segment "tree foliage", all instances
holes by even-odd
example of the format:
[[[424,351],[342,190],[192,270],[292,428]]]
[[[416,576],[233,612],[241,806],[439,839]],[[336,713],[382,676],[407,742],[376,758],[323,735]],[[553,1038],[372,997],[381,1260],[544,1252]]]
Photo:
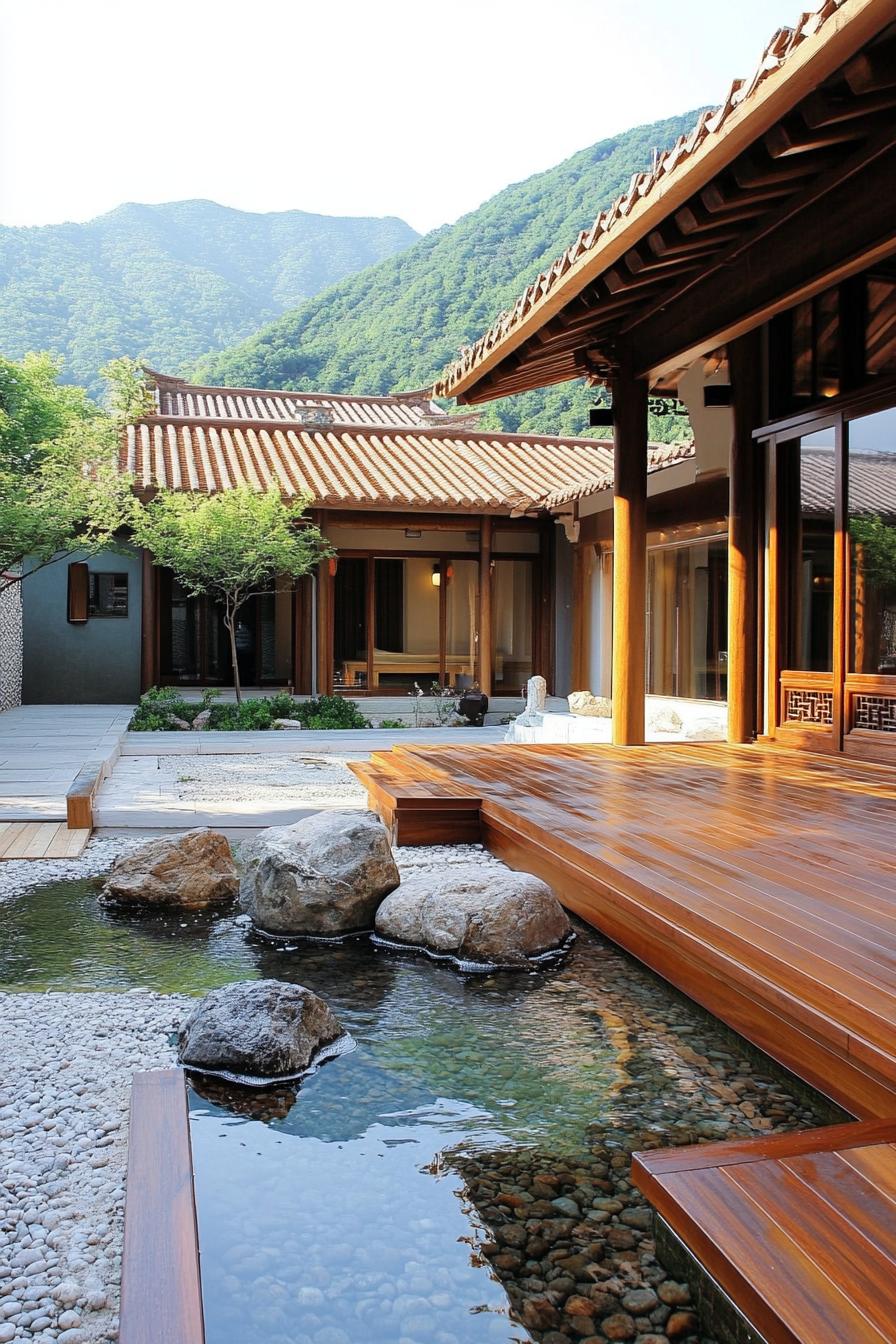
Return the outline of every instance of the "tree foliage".
[[[0,227],[0,325],[5,353],[20,358],[28,349],[47,348],[64,353],[68,374],[97,397],[102,393],[101,366],[115,356],[144,357],[151,366],[177,373],[207,351],[229,345],[333,283],[411,244],[419,235],[401,219],[331,217],[294,211],[259,214],[230,209],[210,201],[194,200],[158,205],[127,204],[92,221],[32,228]]]
[[[456,223],[434,231],[404,251],[334,285],[235,347],[202,359],[193,372],[202,381],[238,386],[378,393],[428,386],[463,344],[471,343],[570,242],[627,186],[633,173],[649,168],[655,148],[667,146],[693,126],[695,112],[632,130],[595,144],[548,171],[511,186]],[[588,435],[588,409],[595,401],[595,392],[577,381],[488,404],[482,415],[485,427],[573,436]],[[687,435],[686,420],[653,420],[650,435],[663,442]]]
[[[887,522],[879,515],[868,515],[851,519],[849,527],[853,543],[861,548],[861,571],[866,578],[883,586],[896,586],[896,526]]]
[[[213,496],[162,491],[147,504],[135,504],[132,519],[133,540],[152,554],[155,564],[169,568],[181,585],[193,595],[204,595],[221,603],[229,638],[237,702],[241,699],[235,632],[238,613],[250,597],[292,586],[294,579],[312,570],[331,550],[317,528],[303,517],[310,501],[301,498],[287,503],[275,487],[261,494],[244,485]]]
[[[60,384],[61,360],[45,353],[31,354],[19,362],[0,358],[0,592],[57,558],[76,552],[88,553],[114,546],[117,533],[130,514],[130,482],[116,471],[118,428],[115,420],[97,407],[80,388]]]

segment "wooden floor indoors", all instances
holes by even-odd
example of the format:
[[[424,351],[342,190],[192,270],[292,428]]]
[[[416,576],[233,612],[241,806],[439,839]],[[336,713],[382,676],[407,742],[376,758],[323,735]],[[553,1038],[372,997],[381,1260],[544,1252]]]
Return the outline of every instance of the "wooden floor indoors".
[[[599,746],[402,747],[374,755],[368,767],[370,804],[395,822],[408,807],[409,831],[421,789],[478,802],[482,840],[511,865],[538,873],[554,887],[566,905],[864,1123],[733,1145],[718,1145],[638,1155],[633,1174],[672,1226],[771,1344],[895,1344],[892,1288],[896,1275],[896,770],[814,754],[711,744],[666,744],[621,749]]]

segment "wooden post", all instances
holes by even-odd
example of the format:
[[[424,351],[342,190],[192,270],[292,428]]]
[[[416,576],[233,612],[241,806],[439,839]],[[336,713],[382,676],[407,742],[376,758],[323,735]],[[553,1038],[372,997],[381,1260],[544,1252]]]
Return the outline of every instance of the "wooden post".
[[[333,578],[330,572],[330,560],[324,559],[319,563],[316,573],[316,695],[330,695],[333,691],[333,627],[332,616]],[[315,510],[312,516],[322,535],[325,535],[325,516],[321,510]]]
[[[149,552],[143,548],[142,555],[141,584],[141,695],[157,683],[159,673],[156,652],[158,646],[159,628],[159,620],[157,596],[158,590],[158,575]]]
[[[492,558],[493,520],[491,516],[482,515],[480,523],[479,593],[478,678],[480,689],[487,695],[492,695],[493,663],[492,592]]]
[[[728,742],[734,744],[750,742],[757,730],[758,640],[757,623],[758,523],[759,495],[758,450],[751,433],[761,422],[761,358],[760,335],[758,330],[729,343],[728,353],[733,402],[733,421],[729,463],[728,612],[727,668]]]
[[[645,742],[645,654],[647,446],[647,382],[624,369],[613,381],[614,427],[614,517],[612,737],[614,745],[636,745]]]

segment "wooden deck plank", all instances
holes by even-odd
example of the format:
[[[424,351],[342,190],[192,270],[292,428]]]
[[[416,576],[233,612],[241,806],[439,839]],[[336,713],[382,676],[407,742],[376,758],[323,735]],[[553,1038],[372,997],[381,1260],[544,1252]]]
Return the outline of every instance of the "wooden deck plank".
[[[76,857],[83,851],[91,835],[91,829],[70,830],[64,821],[48,822],[21,822],[0,824],[0,861],[17,859],[22,860],[62,859]]]
[[[896,1341],[896,1324],[892,1312],[892,1286],[896,1272],[896,1204],[891,1197],[896,1169],[896,1118],[885,1122],[858,1123],[766,1138],[704,1145],[695,1149],[647,1151],[634,1155],[633,1178],[677,1233],[684,1238],[706,1268],[730,1294],[771,1344],[863,1344],[867,1341]],[[890,1186],[883,1189],[875,1175],[886,1171]],[[860,1175],[855,1162],[868,1165],[868,1174]]]
[[[485,842],[512,865],[532,868],[554,884],[567,904],[727,1020],[859,1115],[896,1114],[896,859],[892,838],[896,825],[896,770],[790,751],[708,744],[681,744],[629,748],[541,744],[476,747],[397,746],[387,757],[391,776],[450,783],[481,796]]]
[[[134,1074],[131,1099],[119,1338],[121,1344],[204,1344],[204,1333],[187,1101],[183,1071],[172,1069]]]

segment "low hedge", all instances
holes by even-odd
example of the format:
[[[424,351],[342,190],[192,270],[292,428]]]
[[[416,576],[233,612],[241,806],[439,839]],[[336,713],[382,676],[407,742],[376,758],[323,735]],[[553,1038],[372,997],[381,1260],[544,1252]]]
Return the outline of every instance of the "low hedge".
[[[300,702],[284,691],[267,698],[244,699],[240,704],[219,701],[219,691],[205,691],[199,701],[187,701],[175,687],[152,688],[142,696],[129,725],[130,731],[141,732],[183,730],[191,728],[198,715],[208,711],[205,729],[221,731],[269,731],[276,719],[291,719],[310,729],[362,729],[371,727],[370,721],[362,715],[356,702],[336,696],[322,696]]]

